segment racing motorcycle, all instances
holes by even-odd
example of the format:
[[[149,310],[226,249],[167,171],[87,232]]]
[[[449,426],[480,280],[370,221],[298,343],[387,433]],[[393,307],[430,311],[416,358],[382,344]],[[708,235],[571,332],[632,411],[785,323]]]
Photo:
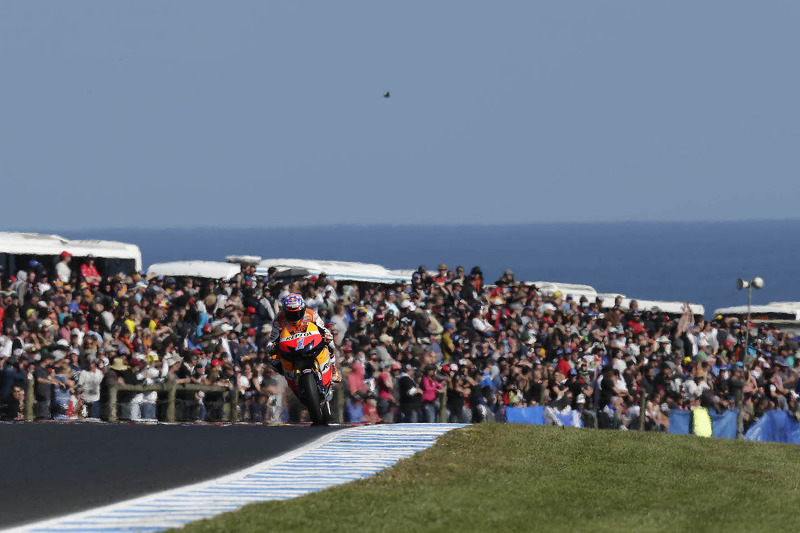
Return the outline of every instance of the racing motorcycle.
[[[331,382],[332,369],[330,352],[321,332],[316,324],[312,322],[292,327],[286,327],[282,330],[277,343],[277,355],[280,359],[284,374],[290,387],[307,409],[313,425],[327,425],[331,419],[330,403],[333,397]]]

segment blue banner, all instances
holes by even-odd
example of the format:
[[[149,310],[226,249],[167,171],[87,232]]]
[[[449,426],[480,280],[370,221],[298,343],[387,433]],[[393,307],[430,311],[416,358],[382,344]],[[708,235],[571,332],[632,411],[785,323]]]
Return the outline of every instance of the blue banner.
[[[738,409],[732,409],[719,414],[709,412],[712,424],[712,437],[719,438],[735,439],[737,435],[736,425],[737,423]],[[692,433],[691,427],[692,415],[692,411],[684,410],[672,410],[669,416],[670,422],[669,433],[686,435]]]
[[[571,411],[570,413],[564,414],[556,414],[556,416],[563,426],[570,427],[577,427],[581,428],[585,426],[584,425],[580,414],[576,411]]]
[[[690,434],[690,430],[692,414],[691,411],[685,410],[673,410],[670,411],[669,418],[670,423],[669,426],[669,433],[675,434],[686,435]]]
[[[506,407],[505,411],[506,415],[506,421],[510,423],[515,423],[539,425],[544,425],[544,406],[536,406],[534,407],[524,407],[520,408],[514,407]]]
[[[768,441],[800,444],[800,424],[793,421],[787,412],[780,410],[773,410],[765,413],[745,434],[745,439],[753,441]]]
[[[752,441],[770,441],[800,444],[800,424],[793,421],[786,411],[767,411],[747,432],[745,438]],[[738,409],[731,409],[720,414],[709,412],[712,426],[712,437],[716,438],[735,439],[737,435],[737,427]],[[541,406],[523,408],[505,407],[506,422],[539,425],[545,425],[545,407]],[[670,422],[669,433],[686,435],[692,433],[692,411],[686,410],[672,410],[669,416]],[[584,427],[577,412],[563,415],[554,414],[565,427]]]
[[[712,421],[713,437],[718,438],[735,439],[737,436],[737,425],[738,409],[732,409],[719,414],[711,412],[710,415]]]

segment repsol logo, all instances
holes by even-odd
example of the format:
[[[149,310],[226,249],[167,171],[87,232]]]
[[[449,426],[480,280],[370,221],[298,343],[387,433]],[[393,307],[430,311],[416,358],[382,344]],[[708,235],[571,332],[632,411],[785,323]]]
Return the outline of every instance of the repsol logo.
[[[303,332],[299,333],[296,333],[291,335],[284,340],[297,340],[295,339],[305,338],[313,335],[313,333],[311,332]]]

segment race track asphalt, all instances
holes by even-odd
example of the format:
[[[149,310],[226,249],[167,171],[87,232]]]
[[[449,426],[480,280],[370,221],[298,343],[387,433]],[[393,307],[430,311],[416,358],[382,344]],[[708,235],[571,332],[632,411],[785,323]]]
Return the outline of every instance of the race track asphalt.
[[[277,426],[140,425],[76,423],[38,423],[34,424],[0,424],[0,529],[105,505],[143,495],[209,479],[248,467],[292,450],[337,429],[332,427]]]

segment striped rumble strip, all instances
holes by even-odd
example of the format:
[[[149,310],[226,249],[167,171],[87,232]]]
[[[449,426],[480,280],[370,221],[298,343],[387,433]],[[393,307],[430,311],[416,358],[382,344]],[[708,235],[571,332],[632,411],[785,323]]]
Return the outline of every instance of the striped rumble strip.
[[[456,424],[396,424],[392,425],[358,426],[334,432],[300,448],[241,471],[211,480],[141,497],[94,509],[6,530],[10,532],[144,532],[178,528],[188,523],[238,509],[249,503],[288,499],[372,475],[415,453],[430,447],[439,436],[462,425]]]

